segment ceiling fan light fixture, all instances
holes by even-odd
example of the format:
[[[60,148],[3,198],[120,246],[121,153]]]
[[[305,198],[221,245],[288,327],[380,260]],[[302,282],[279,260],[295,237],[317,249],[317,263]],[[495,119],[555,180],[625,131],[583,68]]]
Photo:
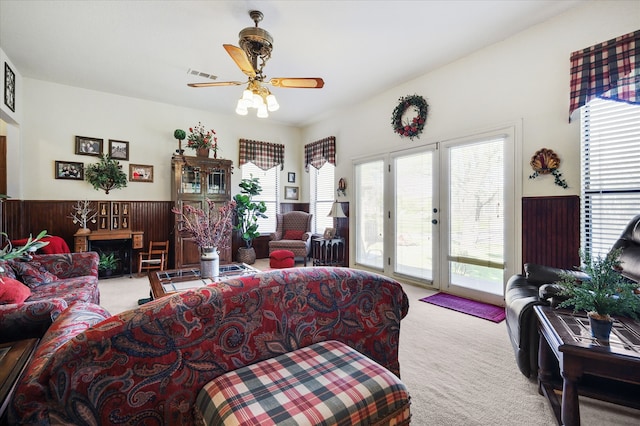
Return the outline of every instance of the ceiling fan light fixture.
[[[273,112],[273,111],[277,111],[279,109],[279,105],[276,99],[275,95],[274,95],[270,93],[266,98],[267,105],[268,111]]]
[[[252,103],[253,101],[253,93],[251,90],[247,89],[246,88],[243,92],[242,99],[244,100]]]
[[[241,115],[243,116],[248,114],[248,109],[244,100],[239,98],[235,112],[239,115]]]
[[[260,118],[267,118],[268,116],[267,106],[264,103],[258,107],[257,113],[257,117]]]

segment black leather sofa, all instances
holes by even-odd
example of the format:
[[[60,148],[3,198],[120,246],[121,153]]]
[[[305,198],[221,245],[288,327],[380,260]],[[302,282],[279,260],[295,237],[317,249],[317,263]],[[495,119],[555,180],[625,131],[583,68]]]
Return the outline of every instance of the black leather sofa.
[[[524,267],[524,274],[518,274],[511,277],[507,283],[505,295],[506,321],[509,337],[514,350],[517,364],[521,372],[528,377],[537,374],[539,337],[537,320],[533,309],[534,305],[555,305],[558,288],[552,284],[561,279],[559,273],[563,272],[574,274],[577,279],[588,279],[587,275],[579,271],[572,271],[528,263]],[[636,282],[640,282],[640,214],[630,221],[618,240],[614,243],[612,250],[620,248],[622,252],[620,257],[623,276]]]

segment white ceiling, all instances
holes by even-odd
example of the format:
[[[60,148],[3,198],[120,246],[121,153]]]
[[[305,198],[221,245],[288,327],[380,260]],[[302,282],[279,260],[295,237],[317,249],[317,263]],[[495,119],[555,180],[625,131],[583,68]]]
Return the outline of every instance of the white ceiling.
[[[0,0],[0,46],[24,77],[221,113],[232,113],[243,86],[189,89],[187,82],[207,81],[187,74],[189,68],[217,75],[219,81],[235,80],[244,81],[244,76],[224,50],[222,43],[238,44],[238,32],[254,24],[247,12],[256,8],[265,14],[260,26],[270,32],[274,39],[272,58],[265,67],[266,77],[322,77],[326,81],[324,89],[272,89],[282,107],[267,119],[298,126],[312,122],[326,111],[349,106],[508,37],[578,5],[585,0],[419,1],[274,1],[270,0],[202,1],[26,1]]]

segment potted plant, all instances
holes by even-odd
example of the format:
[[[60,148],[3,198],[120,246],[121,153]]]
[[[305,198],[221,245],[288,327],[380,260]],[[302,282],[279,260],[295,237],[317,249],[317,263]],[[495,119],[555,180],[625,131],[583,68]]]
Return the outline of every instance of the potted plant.
[[[620,262],[621,249],[616,249],[608,253],[604,258],[599,256],[594,259],[589,253],[585,252],[580,255],[584,265],[584,271],[591,279],[579,281],[569,274],[561,274],[562,280],[557,283],[561,285],[560,295],[568,298],[557,306],[561,307],[573,308],[574,312],[581,310],[586,311],[589,318],[593,337],[603,341],[608,341],[613,322],[612,316],[630,316],[637,319],[640,312],[640,296],[635,293],[640,285],[627,279],[619,273],[621,269]]]
[[[209,130],[205,130],[204,126],[199,122],[197,126],[188,129],[190,133],[187,138],[187,147],[196,150],[196,155],[199,157],[209,157],[209,150],[214,151],[214,158],[217,158],[217,140],[216,133],[213,129]]]
[[[251,178],[242,179],[239,185],[241,189],[240,193],[234,196],[234,200],[236,204],[237,225],[233,228],[239,232],[240,236],[245,242],[245,247],[240,247],[238,251],[238,260],[244,263],[253,264],[256,257],[254,248],[252,246],[252,240],[260,236],[258,229],[258,219],[268,217],[264,214],[267,208],[264,201],[254,202],[253,197],[260,194],[262,190],[259,182],[259,178],[254,178],[251,174]]]
[[[111,276],[114,270],[116,270],[118,266],[119,259],[115,256],[114,252],[107,254],[101,253],[99,257],[98,270],[104,272],[104,276]]]
[[[111,189],[119,189],[127,186],[127,175],[122,171],[122,167],[117,160],[109,158],[105,155],[101,153],[100,160],[98,163],[88,165],[85,173],[86,179],[96,190],[104,190],[107,195]]]

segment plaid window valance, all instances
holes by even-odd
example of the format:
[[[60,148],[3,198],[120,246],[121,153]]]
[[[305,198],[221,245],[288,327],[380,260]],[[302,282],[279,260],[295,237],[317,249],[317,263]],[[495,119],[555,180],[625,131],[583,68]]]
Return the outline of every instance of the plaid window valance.
[[[305,170],[309,171],[307,166],[311,165],[318,170],[320,168],[327,162],[336,166],[335,153],[336,153],[335,140],[334,135],[306,145],[305,146]]]
[[[276,166],[280,165],[280,169],[282,170],[284,166],[284,144],[279,144],[250,140],[240,139],[239,156],[239,165],[241,166],[247,162],[251,162],[261,169],[264,170],[268,170]]]
[[[569,117],[570,122],[572,113],[596,97],[635,104],[640,104],[640,30],[604,42],[572,53],[571,58],[570,106]]]

